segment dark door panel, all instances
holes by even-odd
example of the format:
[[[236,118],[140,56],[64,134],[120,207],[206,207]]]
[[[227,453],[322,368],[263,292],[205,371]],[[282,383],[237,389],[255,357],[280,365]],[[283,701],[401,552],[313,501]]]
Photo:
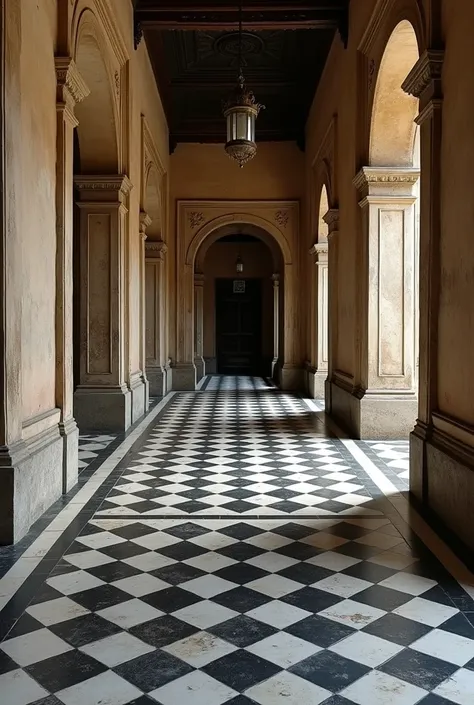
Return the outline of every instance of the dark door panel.
[[[262,306],[261,279],[239,280],[240,286],[234,287],[234,279],[216,279],[216,339],[218,371],[221,374],[235,374],[258,375],[261,370],[261,326]],[[236,289],[245,289],[237,292]]]

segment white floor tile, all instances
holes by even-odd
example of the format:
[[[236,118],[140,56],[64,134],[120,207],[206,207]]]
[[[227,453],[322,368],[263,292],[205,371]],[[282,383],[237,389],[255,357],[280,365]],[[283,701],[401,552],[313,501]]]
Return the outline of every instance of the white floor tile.
[[[47,696],[48,692],[43,688],[25,672],[21,669],[17,669],[0,675],[0,695],[2,705],[29,705],[37,700]]]
[[[184,563],[203,571],[211,573],[215,572],[221,569],[237,563],[237,561],[214,552],[209,552],[193,558],[185,560]]]
[[[375,670],[370,672],[341,692],[341,696],[346,698],[358,705],[414,705],[420,701],[422,697],[427,695],[427,691],[399,679]]]
[[[299,677],[288,672],[282,671],[270,679],[248,689],[245,693],[245,695],[261,705],[318,705],[331,696],[330,692]]]
[[[363,664],[372,668],[375,668],[391,658],[404,649],[404,647],[385,640],[381,638],[362,632],[357,632],[330,647],[330,650],[347,658]]]
[[[160,688],[150,693],[149,695],[163,705],[177,705],[188,702],[194,705],[221,705],[229,700],[238,695],[238,693],[227,686],[199,671],[195,671]]]
[[[50,578],[46,581],[48,585],[57,590],[65,595],[69,595],[97,587],[105,583],[101,580],[89,573],[81,570],[63,574]]]
[[[57,693],[57,697],[66,705],[126,705],[134,699],[138,699],[142,694],[140,690],[110,670],[106,672],[63,690]]]
[[[459,612],[457,609],[449,606],[436,603],[417,597],[392,611],[396,614],[433,627],[437,627]]]
[[[459,666],[463,666],[469,661],[474,658],[474,641],[464,637],[441,630],[435,629],[418,640],[411,644],[411,648]]]
[[[283,629],[292,624],[309,616],[311,613],[307,611],[287,604],[277,600],[276,600],[261,606],[246,613],[248,616],[270,625],[278,629]]]
[[[169,584],[147,573],[118,580],[112,583],[117,588],[124,591],[135,597],[139,597],[171,587]]]
[[[92,550],[90,551],[86,551],[74,554],[69,554],[64,556],[65,560],[71,564],[82,570],[84,570],[117,561],[116,560],[98,551]]]
[[[326,578],[313,584],[311,587],[326,591],[346,598],[350,597],[361,591],[371,587],[373,584],[367,581],[340,573]]]
[[[110,636],[90,644],[80,647],[80,650],[99,661],[110,668],[151,652],[155,650],[155,648],[143,642],[130,634],[121,631],[120,633]]]
[[[260,568],[269,572],[275,573],[298,563],[299,561],[283,555],[270,551],[247,560],[246,563]]]
[[[163,648],[163,650],[181,659],[195,668],[200,668],[224,656],[237,650],[237,647],[207,632],[202,631],[185,639],[181,640]]]
[[[436,586],[436,581],[420,576],[413,574],[400,572],[386,579],[379,583],[381,586],[397,590],[411,595],[418,596]]]
[[[125,539],[109,532],[102,532],[89,535],[79,536],[76,540],[92,549],[99,549],[106,546],[110,546],[125,542]]]
[[[305,659],[321,650],[321,648],[304,640],[295,637],[284,632],[279,632],[271,636],[246,648],[246,650],[276,664],[281,667],[286,669],[295,664]]]
[[[301,585],[302,584],[279,575],[269,575],[246,584],[246,587],[262,593],[276,599],[278,599],[290,593],[301,589]]]
[[[200,629],[205,629],[237,616],[238,613],[233,610],[227,608],[210,601],[205,600],[172,613],[174,617],[190,624]]]
[[[474,672],[466,669],[460,669],[433,691],[434,693],[451,701],[459,705],[472,705],[474,689]]]
[[[47,629],[39,629],[39,630],[10,639],[1,643],[0,648],[17,663],[23,667],[28,666],[42,660],[53,657],[66,652],[72,650],[72,647]]]
[[[233,589],[238,585],[234,583],[211,574],[185,582],[181,587],[184,589],[203,598],[208,599]]]
[[[176,561],[172,559],[154,552],[150,552],[124,559],[123,562],[141,571],[150,572],[169,565],[176,563]]]
[[[360,562],[360,559],[355,558],[336,553],[337,552],[327,551],[327,552],[309,559],[305,562],[334,571],[342,571]]]
[[[345,624],[359,630],[363,628],[375,620],[380,618],[387,613],[383,610],[348,599],[317,613],[322,616],[326,617],[342,624]]]
[[[304,543],[320,548],[324,549],[329,550],[336,548],[344,544],[348,543],[348,540],[328,533],[323,532],[319,532],[311,535],[301,540]]]
[[[60,623],[89,613],[89,610],[74,602],[70,599],[66,597],[32,605],[27,608],[26,612],[46,626]]]
[[[135,599],[101,610],[96,614],[116,624],[124,629],[128,629],[139,624],[152,620],[163,615],[162,611],[158,610],[138,599]]]

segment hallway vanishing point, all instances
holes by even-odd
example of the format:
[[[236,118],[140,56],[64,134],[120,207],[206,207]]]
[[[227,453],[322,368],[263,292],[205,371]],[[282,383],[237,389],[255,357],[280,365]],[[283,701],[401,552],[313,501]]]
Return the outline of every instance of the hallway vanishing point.
[[[17,546],[0,549],[0,638],[0,702],[5,705],[301,705],[471,705],[474,688],[474,578],[409,504],[407,497],[407,443],[348,441],[325,417],[319,403],[280,391],[260,379],[207,376],[199,392],[175,393],[153,405],[148,416],[125,437],[102,439],[100,462],[83,468],[79,486],[53,507]],[[93,436],[82,442],[94,446]]]

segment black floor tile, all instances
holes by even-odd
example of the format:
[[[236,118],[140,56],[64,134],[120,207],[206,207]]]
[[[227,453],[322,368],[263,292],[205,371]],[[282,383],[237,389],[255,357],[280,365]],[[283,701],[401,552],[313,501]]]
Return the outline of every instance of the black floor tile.
[[[263,605],[272,601],[269,597],[253,590],[241,586],[235,589],[226,592],[213,598],[214,602],[228,608],[239,612],[244,613]]]
[[[120,632],[121,628],[109,621],[95,614],[89,614],[51,626],[50,630],[66,642],[77,648],[99,640]]]
[[[240,650],[221,658],[204,667],[202,670],[212,677],[239,692],[243,691],[263,681],[268,679],[280,671],[280,668],[269,662],[244,650]]]
[[[242,585],[258,579],[267,576],[268,572],[250,564],[242,563],[236,563],[238,564],[231,565],[216,571],[215,575],[223,579]]]
[[[363,665],[350,660],[330,651],[322,651],[297,664],[288,670],[293,673],[315,684],[332,692],[336,693],[345,688],[366,674],[370,669]]]
[[[169,614],[183,608],[187,607],[200,601],[202,599],[191,593],[176,586],[149,594],[141,598],[145,602],[159,610]]]
[[[243,648],[262,640],[278,632],[278,630],[262,622],[253,619],[246,615],[240,615],[236,617],[213,627],[208,628],[207,631],[231,643],[240,648]]]
[[[141,640],[157,648],[163,648],[163,647],[186,638],[200,631],[191,625],[181,621],[170,615],[167,615],[130,628],[130,633]]]
[[[313,615],[286,628],[285,631],[296,637],[315,644],[323,648],[327,648],[356,632],[351,626],[343,625],[319,615]]]
[[[105,666],[94,659],[79,651],[70,651],[59,655],[39,662],[27,667],[25,670],[43,686],[48,692],[56,692],[72,686],[98,675],[108,669]]]
[[[294,606],[314,613],[319,612],[343,601],[343,598],[337,595],[310,587],[306,587],[282,597],[280,600]]]
[[[149,692],[164,685],[195,670],[187,664],[171,655],[163,651],[156,651],[134,659],[114,668],[115,672],[126,680],[131,683],[144,692]]]
[[[452,675],[459,667],[444,661],[411,649],[407,648],[378,668],[379,670],[401,679],[428,691],[434,690],[437,686]]]
[[[418,622],[393,614],[387,614],[363,628],[364,632],[386,639],[400,645],[408,646],[432,630],[431,628]]]
[[[184,563],[177,562],[159,569],[153,570],[150,574],[172,585],[178,585],[186,582],[206,575],[205,572]]]
[[[97,611],[113,606],[131,599],[129,594],[110,584],[105,584],[94,588],[77,593],[72,596],[75,602],[92,611]]]
[[[412,595],[378,585],[375,585],[358,593],[355,599],[359,602],[390,612],[394,610],[398,607],[413,599],[413,595]]]

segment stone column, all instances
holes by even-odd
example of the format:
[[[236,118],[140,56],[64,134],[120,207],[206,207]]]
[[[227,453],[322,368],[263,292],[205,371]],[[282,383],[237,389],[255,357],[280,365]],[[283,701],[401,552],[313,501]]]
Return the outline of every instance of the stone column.
[[[408,93],[419,98],[419,114],[416,121],[420,127],[420,145],[422,172],[420,195],[420,260],[419,283],[419,393],[418,416],[415,427],[410,437],[410,490],[420,500],[428,504],[438,504],[436,511],[442,516],[448,505],[443,508],[443,491],[436,499],[428,494],[428,469],[429,441],[433,433],[433,412],[437,411],[438,355],[438,323],[440,288],[441,176],[442,114],[443,98],[441,81],[444,58],[444,50],[429,50],[423,54],[410,73],[402,87]],[[449,464],[444,459],[440,461],[440,472],[445,476]],[[468,530],[472,522],[469,515],[470,509],[466,507],[465,525]],[[438,447],[443,446],[448,436],[445,429],[441,439],[437,439]],[[457,511],[459,517],[463,512],[457,494]],[[455,445],[449,440],[449,454]],[[440,482],[438,489],[443,490]],[[470,470],[467,476],[472,477]]]
[[[147,241],[145,245],[145,279],[146,343],[145,347],[146,359],[146,370],[151,396],[163,397],[167,392],[166,387],[166,372],[164,368],[162,359],[164,322],[163,317],[164,312],[163,297],[163,275],[164,259],[168,248],[163,241]]]
[[[272,379],[278,382],[279,372],[279,358],[280,336],[280,276],[277,272],[272,275],[273,289],[273,317],[274,321],[273,328],[273,348],[272,373]]]
[[[149,404],[149,383],[146,371],[146,254],[145,250],[147,237],[146,232],[147,227],[152,223],[151,219],[146,212],[141,211],[139,216],[140,238],[140,358],[141,378],[143,386],[144,396],[144,404],[145,414],[148,410]]]
[[[334,368],[336,368],[335,360],[336,360],[338,336],[338,310],[337,297],[338,275],[338,245],[339,213],[339,209],[329,209],[323,218],[328,227],[328,255],[327,292],[328,302],[327,306],[328,312],[327,344],[328,348],[327,361],[328,370],[325,385],[325,409],[327,413],[332,413],[332,396],[331,394]]]
[[[123,432],[132,424],[132,395],[126,383],[125,338],[127,334],[125,323],[125,217],[127,212],[125,201],[131,188],[130,180],[125,175],[95,176],[81,176],[75,177],[80,213],[80,340],[81,346],[80,369],[80,383],[75,393],[74,403],[75,415],[81,431]]]
[[[63,491],[67,492],[77,482],[78,470],[78,428],[73,416],[73,319],[72,312],[73,290],[73,228],[72,209],[73,179],[73,132],[78,123],[74,115],[74,105],[88,95],[89,91],[82,79],[73,60],[69,57],[56,57],[55,61],[57,82],[56,125],[56,255],[56,318],[55,322],[56,368],[55,403],[61,411],[59,427],[63,442]]]
[[[361,386],[359,434],[361,438],[404,438],[412,430],[417,408],[415,341],[416,320],[414,282],[415,278],[415,238],[414,187],[419,177],[418,169],[382,167],[364,167],[353,181],[361,197],[360,204],[363,214],[363,233],[361,259],[365,266],[359,276],[367,278],[360,283],[365,296],[361,324]]]
[[[328,370],[328,242],[322,242],[314,245],[311,250],[317,270],[316,277],[316,333],[317,337],[316,344],[316,365],[311,372],[312,379],[311,390],[314,398],[324,398],[325,386]]]
[[[198,382],[205,376],[205,362],[203,356],[204,315],[204,274],[196,272],[194,276],[194,344],[195,348],[194,359],[194,363],[196,370],[196,382]]]

